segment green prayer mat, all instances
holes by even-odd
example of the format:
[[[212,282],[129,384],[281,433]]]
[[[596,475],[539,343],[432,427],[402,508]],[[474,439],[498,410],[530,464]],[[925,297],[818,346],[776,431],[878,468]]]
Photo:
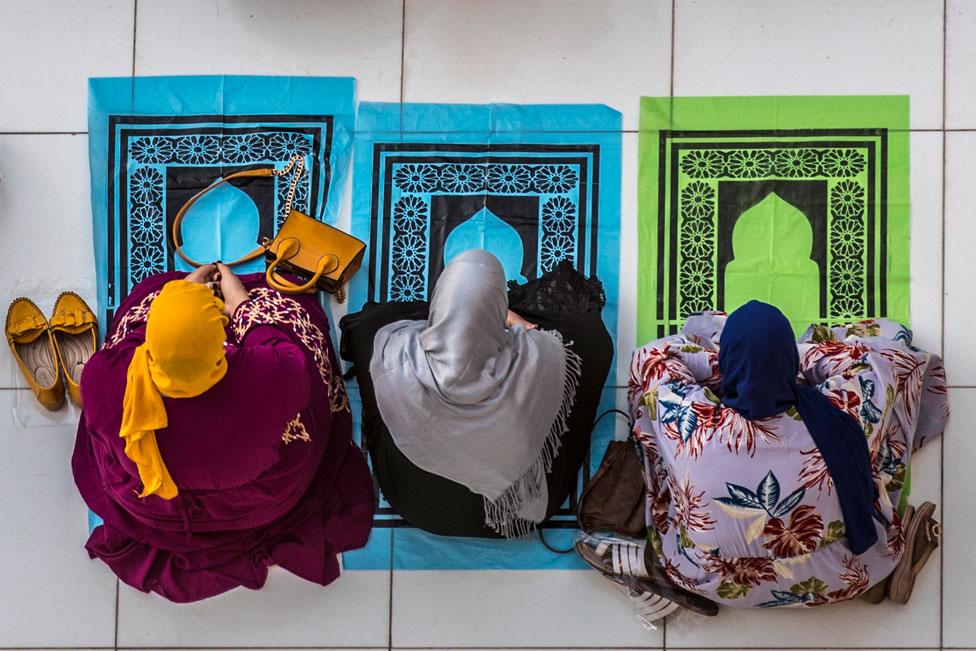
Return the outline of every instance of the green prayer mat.
[[[709,97],[641,98],[639,161],[639,227],[638,344],[677,332],[688,315],[705,310],[731,311],[752,298],[775,304],[788,316],[798,336],[812,323],[833,325],[882,316],[907,324],[909,315],[909,101],[907,96],[823,96],[819,97]]]

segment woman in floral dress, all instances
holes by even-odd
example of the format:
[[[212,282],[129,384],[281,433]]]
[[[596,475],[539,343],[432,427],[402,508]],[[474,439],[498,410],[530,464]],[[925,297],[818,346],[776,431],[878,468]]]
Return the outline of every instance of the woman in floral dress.
[[[681,333],[655,341],[634,352],[628,393],[635,422],[633,433],[644,451],[649,533],[656,558],[672,582],[728,606],[765,607],[826,604],[855,598],[890,575],[905,551],[904,527],[898,509],[912,453],[944,429],[948,416],[944,368],[938,357],[913,347],[911,331],[888,320],[873,320],[835,329],[812,326],[798,343],[800,386],[814,387],[850,418],[850,425],[865,435],[870,466],[865,472],[876,488],[874,498],[849,494],[869,505],[867,546],[862,526],[860,554],[846,532],[840,487],[849,479],[831,471],[796,405],[783,404],[775,415],[751,420],[725,403],[718,346],[728,317],[721,312],[690,316]],[[769,361],[770,349],[755,349],[760,371]]]

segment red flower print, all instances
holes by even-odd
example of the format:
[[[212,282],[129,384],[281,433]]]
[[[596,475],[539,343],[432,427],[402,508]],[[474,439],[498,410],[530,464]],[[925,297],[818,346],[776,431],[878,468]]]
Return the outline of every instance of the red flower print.
[[[702,560],[702,568],[707,572],[719,572],[723,580],[730,580],[736,584],[754,587],[765,581],[776,581],[778,578],[773,565],[773,559],[762,557],[747,557],[728,559],[713,555],[709,555]]]
[[[765,442],[779,441],[779,438],[771,428],[759,421],[753,421],[745,418],[735,410],[710,403],[694,403],[693,407],[699,419],[698,428],[715,434],[719,443],[724,441],[729,451],[737,454],[744,447],[749,456],[754,456],[756,451],[757,436]],[[708,439],[713,438],[710,433]]]
[[[641,427],[639,423],[636,423],[632,430],[632,434],[644,450],[645,454],[656,460],[659,458],[659,451],[657,445],[657,440],[654,431],[644,431]],[[638,420],[642,414],[638,411]]]
[[[844,389],[832,389],[825,394],[830,400],[834,406],[847,413],[859,423],[858,414],[861,402],[860,396],[855,392]]]
[[[882,357],[891,363],[896,382],[896,393],[904,399],[905,412],[909,419],[914,419],[915,411],[919,404],[923,387],[926,368],[926,360],[906,352],[890,349],[881,352]]]
[[[763,530],[763,534],[773,537],[762,545],[769,550],[778,557],[789,557],[798,556],[815,550],[820,539],[823,526],[823,521],[812,506],[806,505],[796,508],[791,514],[788,528],[779,517],[770,519]]]
[[[801,450],[801,455],[805,457],[802,469],[799,478],[805,488],[810,488],[817,487],[821,493],[826,487],[828,495],[831,494],[833,486],[833,480],[819,449],[815,447],[809,450]]]
[[[628,394],[632,402],[643,393],[652,390],[654,381],[663,379],[667,374],[672,382],[695,383],[694,378],[687,367],[676,355],[671,345],[666,345],[662,348],[638,349],[631,360],[630,375],[628,385]]]
[[[812,347],[805,353],[801,364],[802,368],[808,368],[818,364],[822,364],[822,372],[828,376],[839,375],[847,371],[855,364],[863,362],[864,357],[871,351],[862,343],[849,344],[841,341],[832,340],[820,343]]]
[[[683,527],[688,531],[707,531],[712,529],[716,521],[710,517],[708,510],[703,508],[702,499],[704,495],[704,491],[696,494],[695,487],[686,476],[681,485],[669,475],[668,482],[670,487],[671,497],[675,507],[675,512],[673,523],[675,527]]]
[[[671,499],[670,490],[659,491],[656,495],[648,495],[651,502],[651,514],[653,526],[662,536],[667,535],[670,529],[669,518]]]
[[[883,557],[900,557],[904,550],[905,546],[905,542],[904,527],[902,519],[896,509],[893,513],[892,524],[886,529],[886,552]]]
[[[663,424],[662,435],[675,442],[674,455],[680,457],[687,452],[694,459],[700,458],[706,444],[713,438],[715,431],[699,420],[690,436],[685,440],[682,436],[677,422],[673,421]],[[695,402],[690,402],[689,407],[698,417],[699,409],[703,407],[707,409],[707,405]]]
[[[869,439],[869,450],[872,467],[876,473],[881,471],[884,457],[889,456],[894,459],[903,461],[907,446],[903,439],[904,433],[897,419],[892,419],[879,434],[877,430]],[[882,450],[887,450],[883,455]]]
[[[687,590],[699,593],[702,592],[695,583],[689,578],[683,575],[671,561],[670,559],[664,559],[663,565],[663,569],[667,577],[676,585]]]
[[[846,569],[841,573],[839,578],[846,584],[845,588],[833,591],[827,594],[827,602],[831,603],[845,601],[852,599],[858,596],[868,589],[870,582],[870,576],[867,567],[859,562],[856,556],[846,556],[843,562]]]
[[[947,395],[947,385],[945,369],[941,362],[935,362],[932,367],[929,380],[928,392],[937,395]]]

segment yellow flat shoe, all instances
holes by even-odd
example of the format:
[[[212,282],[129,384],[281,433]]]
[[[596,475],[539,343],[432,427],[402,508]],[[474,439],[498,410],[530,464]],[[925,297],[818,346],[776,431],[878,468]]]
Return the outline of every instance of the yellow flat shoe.
[[[50,323],[60,369],[66,381],[68,397],[78,406],[82,405],[80,385],[82,371],[97,349],[97,319],[94,313],[84,300],[77,294],[72,292],[63,292],[56,301]]]
[[[12,302],[8,310],[6,322],[6,334],[11,351],[30,387],[42,405],[52,411],[58,411],[65,403],[65,389],[59,369],[53,336],[48,321],[38,307],[27,298],[18,298]]]

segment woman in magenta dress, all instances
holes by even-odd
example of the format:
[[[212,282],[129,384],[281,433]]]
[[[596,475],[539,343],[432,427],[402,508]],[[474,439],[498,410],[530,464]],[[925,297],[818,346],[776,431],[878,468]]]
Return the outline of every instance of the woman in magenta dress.
[[[91,556],[105,561],[124,582],[142,591],[152,591],[178,603],[208,598],[239,586],[258,589],[265,583],[269,566],[278,565],[307,580],[326,586],[340,575],[337,554],[366,544],[374,509],[372,482],[363,454],[351,441],[351,416],[323,310],[313,295],[283,295],[266,286],[261,275],[236,277],[224,265],[203,267],[189,276],[176,272],[150,277],[135,287],[119,310],[104,346],[86,366],[81,385],[85,402],[72,463],[76,483],[88,506],[105,521],[93,531],[86,546]]]

